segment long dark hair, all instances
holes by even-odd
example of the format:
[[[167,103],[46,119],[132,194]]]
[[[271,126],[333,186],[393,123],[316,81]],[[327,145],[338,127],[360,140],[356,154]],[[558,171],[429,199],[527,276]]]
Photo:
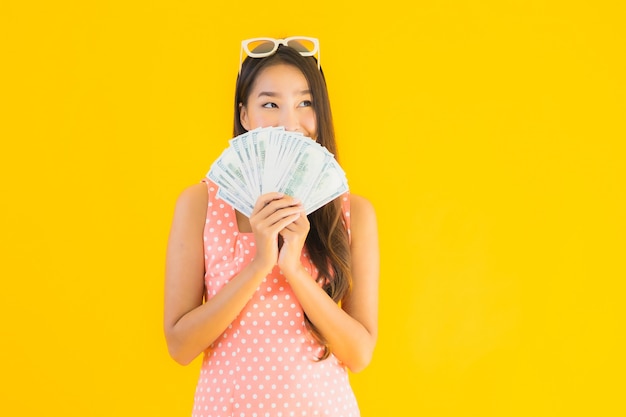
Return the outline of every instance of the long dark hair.
[[[349,293],[352,281],[350,247],[348,234],[342,215],[341,200],[338,198],[315,211],[308,216],[311,227],[305,243],[306,248],[313,264],[318,270],[318,282],[326,292],[336,303],[340,303]],[[246,106],[251,90],[258,75],[263,69],[276,64],[292,65],[301,71],[307,80],[312,97],[312,105],[316,115],[317,142],[326,148],[337,157],[337,148],[328,92],[325,78],[314,57],[303,57],[293,48],[281,45],[273,55],[263,58],[245,58],[241,71],[237,79],[234,108],[234,124],[233,135],[237,136],[246,132],[240,121],[240,105]],[[320,359],[326,359],[331,353],[327,341],[305,314],[305,322],[312,335],[324,348]]]

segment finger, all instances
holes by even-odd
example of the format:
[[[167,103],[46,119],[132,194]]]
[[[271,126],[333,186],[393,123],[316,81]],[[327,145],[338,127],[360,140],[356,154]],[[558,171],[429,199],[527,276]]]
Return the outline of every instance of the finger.
[[[256,213],[260,211],[273,201],[281,199],[285,197],[284,193],[276,192],[271,192],[262,195],[258,198],[253,209],[252,213]]]
[[[274,199],[268,202],[265,207],[268,207],[277,210],[288,207],[296,207],[296,206],[300,207],[303,205],[299,199],[289,196],[283,196],[282,198]]]
[[[277,233],[278,232],[287,225],[298,219],[302,214],[302,209],[298,206],[288,206],[274,211],[274,207],[265,209],[251,217],[255,227],[260,230],[265,230],[271,234]]]
[[[274,223],[275,223],[284,217],[290,216],[299,212],[299,216],[295,217],[294,221],[300,223],[304,222],[308,223],[308,220],[304,211],[301,204],[296,204],[298,205],[289,206],[277,209],[276,211],[268,215],[268,219]]]
[[[278,233],[280,233],[284,229],[290,225],[300,217],[302,212],[298,211],[297,212],[281,217],[272,224],[270,227]]]
[[[305,211],[301,209],[300,210],[300,215],[297,220],[293,222],[290,226],[291,227],[295,229],[302,228],[306,228],[310,227],[310,222],[309,224],[308,218]]]
[[[272,223],[285,216],[287,216],[299,211],[302,211],[302,204],[297,200],[290,197],[285,197],[280,199],[272,201],[259,211],[258,215],[262,218],[265,217],[274,221]]]

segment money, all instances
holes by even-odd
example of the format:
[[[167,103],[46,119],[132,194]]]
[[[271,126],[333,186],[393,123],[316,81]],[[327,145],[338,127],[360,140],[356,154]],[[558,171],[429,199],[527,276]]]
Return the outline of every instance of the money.
[[[312,139],[298,132],[290,132],[281,127],[267,127],[254,129],[229,140],[229,145],[212,164],[206,176],[220,187],[216,196],[225,201],[243,214],[249,217],[259,196],[266,193],[276,191],[297,198],[302,201],[307,215],[348,191],[347,177],[332,153]]]

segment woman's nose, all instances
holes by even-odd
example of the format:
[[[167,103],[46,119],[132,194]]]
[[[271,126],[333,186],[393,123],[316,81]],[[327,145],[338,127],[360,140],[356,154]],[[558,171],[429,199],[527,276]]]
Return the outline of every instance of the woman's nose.
[[[281,125],[288,131],[298,131],[300,128],[300,124],[298,115],[296,111],[292,110],[285,110],[282,115]]]

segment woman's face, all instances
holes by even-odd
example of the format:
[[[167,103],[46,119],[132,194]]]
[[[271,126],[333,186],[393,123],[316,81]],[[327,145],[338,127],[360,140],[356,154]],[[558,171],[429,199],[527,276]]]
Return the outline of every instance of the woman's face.
[[[282,64],[276,64],[263,69],[258,75],[252,87],[246,106],[240,106],[240,118],[242,126],[248,131],[260,127],[275,127],[282,126],[288,131],[296,131],[316,140],[316,115],[312,105],[312,96],[306,79],[300,70],[292,65]]]

